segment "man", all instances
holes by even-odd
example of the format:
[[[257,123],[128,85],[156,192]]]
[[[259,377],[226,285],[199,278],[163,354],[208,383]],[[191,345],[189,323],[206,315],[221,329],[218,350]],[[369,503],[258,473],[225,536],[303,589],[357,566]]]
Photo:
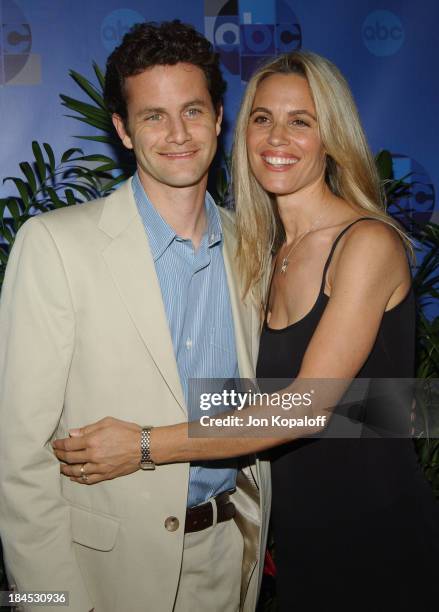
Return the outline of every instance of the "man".
[[[253,376],[257,344],[257,318],[250,305],[241,301],[242,288],[233,271],[234,236],[231,218],[217,209],[206,192],[207,172],[214,155],[221,124],[224,83],[209,42],[187,25],[172,23],[136,25],[107,61],[105,97],[118,133],[126,147],[133,150],[137,164],[136,175],[108,198],[38,216],[26,223],[18,234],[8,266],[0,313],[1,352],[0,359],[0,527],[9,577],[19,590],[69,590],[71,612],[169,611],[182,612],[194,608],[205,612],[255,609],[269,503],[264,465],[252,466],[237,478],[236,464],[190,466],[186,464],[159,466],[154,470],[138,470],[140,458],[150,468],[148,449],[149,427],[187,420],[188,378]],[[119,477],[87,487],[61,475],[50,443],[53,438],[65,438],[71,430],[96,421],[103,432],[117,430],[119,438],[108,436],[107,447],[123,449],[115,460]],[[94,483],[86,462],[76,474],[82,482]]]

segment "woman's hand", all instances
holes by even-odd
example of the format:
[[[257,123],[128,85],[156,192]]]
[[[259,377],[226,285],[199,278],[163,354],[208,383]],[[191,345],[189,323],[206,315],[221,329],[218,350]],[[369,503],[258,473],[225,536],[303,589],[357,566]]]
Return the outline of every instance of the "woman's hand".
[[[97,422],[78,429],[70,430],[70,437],[53,441],[52,445],[56,456],[62,462],[60,470],[62,474],[69,476],[71,480],[81,484],[92,484],[130,474],[138,470],[141,456],[140,448],[141,426],[134,423],[124,421],[110,417],[107,417]]]

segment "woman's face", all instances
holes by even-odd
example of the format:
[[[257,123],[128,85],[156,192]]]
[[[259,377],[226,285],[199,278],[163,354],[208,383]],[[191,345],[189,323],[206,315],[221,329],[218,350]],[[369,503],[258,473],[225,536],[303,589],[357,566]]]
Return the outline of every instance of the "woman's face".
[[[296,193],[310,185],[324,181],[325,155],[319,133],[315,108],[307,81],[304,77],[294,74],[275,74],[264,79],[258,86],[254,100],[247,131],[247,144],[250,166],[256,178],[265,190],[279,196]]]

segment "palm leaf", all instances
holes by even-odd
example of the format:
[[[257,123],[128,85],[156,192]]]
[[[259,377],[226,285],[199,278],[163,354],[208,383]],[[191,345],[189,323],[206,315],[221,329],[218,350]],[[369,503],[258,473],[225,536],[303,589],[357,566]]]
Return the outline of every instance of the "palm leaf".
[[[83,153],[82,149],[78,148],[70,148],[63,153],[61,159],[61,163],[64,163],[70,160],[74,154],[79,153],[83,154]]]
[[[93,136],[76,135],[73,137],[80,139],[99,142],[99,143],[103,143],[112,145],[118,147],[120,147],[120,141],[118,138],[109,136],[103,136],[99,135]]]
[[[30,205],[30,192],[29,185],[25,183],[22,179],[15,177],[7,177],[3,180],[3,184],[8,181],[12,181],[15,185],[19,193],[25,209],[28,209]]]
[[[103,90],[105,85],[105,77],[101,70],[96,62],[93,62],[93,68],[96,76],[98,80],[99,85],[101,88],[101,90]]]
[[[73,79],[79,86],[99,107],[107,112],[103,97],[102,95],[90,81],[77,72],[72,69],[69,73]]]
[[[40,145],[37,141],[32,141],[32,148],[35,158],[38,172],[41,183],[43,183],[46,177],[46,163],[44,159]]]
[[[56,164],[55,157],[52,147],[47,143],[43,143],[43,146],[46,152],[48,158],[49,164],[49,168],[52,175],[55,171]]]
[[[99,117],[100,116],[93,117],[83,116],[83,117],[72,115],[66,115],[66,117],[75,119],[100,130],[107,132],[111,129],[112,123],[110,126],[106,120]]]
[[[34,172],[31,166],[28,162],[20,162],[19,166],[25,177],[27,181],[29,191],[33,196],[37,190],[37,180],[35,176]]]
[[[99,120],[103,122],[108,126],[112,126],[111,120],[108,111],[102,109],[91,104],[80,101],[72,98],[63,94],[60,95],[62,101],[62,105],[76,112],[81,114],[85,117],[93,118]]]

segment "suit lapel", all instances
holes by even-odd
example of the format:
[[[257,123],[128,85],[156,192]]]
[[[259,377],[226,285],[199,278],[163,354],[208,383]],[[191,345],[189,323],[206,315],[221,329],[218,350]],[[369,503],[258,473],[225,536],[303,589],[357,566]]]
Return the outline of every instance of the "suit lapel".
[[[223,237],[224,243],[223,254],[232,310],[240,376],[247,378],[254,378],[255,374],[255,365],[257,345],[257,341],[252,324],[252,320],[254,317],[253,308],[248,298],[244,303],[242,297],[243,288],[236,271],[236,265],[234,260],[236,251],[236,240],[234,234],[234,228],[231,221],[225,213],[220,209],[222,220]]]
[[[186,416],[186,409],[167,319],[163,303],[161,291],[146,234],[136,207],[130,181],[128,181],[107,199],[99,224],[100,229],[109,235],[112,239],[102,253],[116,286],[136,328],[157,368]]]

